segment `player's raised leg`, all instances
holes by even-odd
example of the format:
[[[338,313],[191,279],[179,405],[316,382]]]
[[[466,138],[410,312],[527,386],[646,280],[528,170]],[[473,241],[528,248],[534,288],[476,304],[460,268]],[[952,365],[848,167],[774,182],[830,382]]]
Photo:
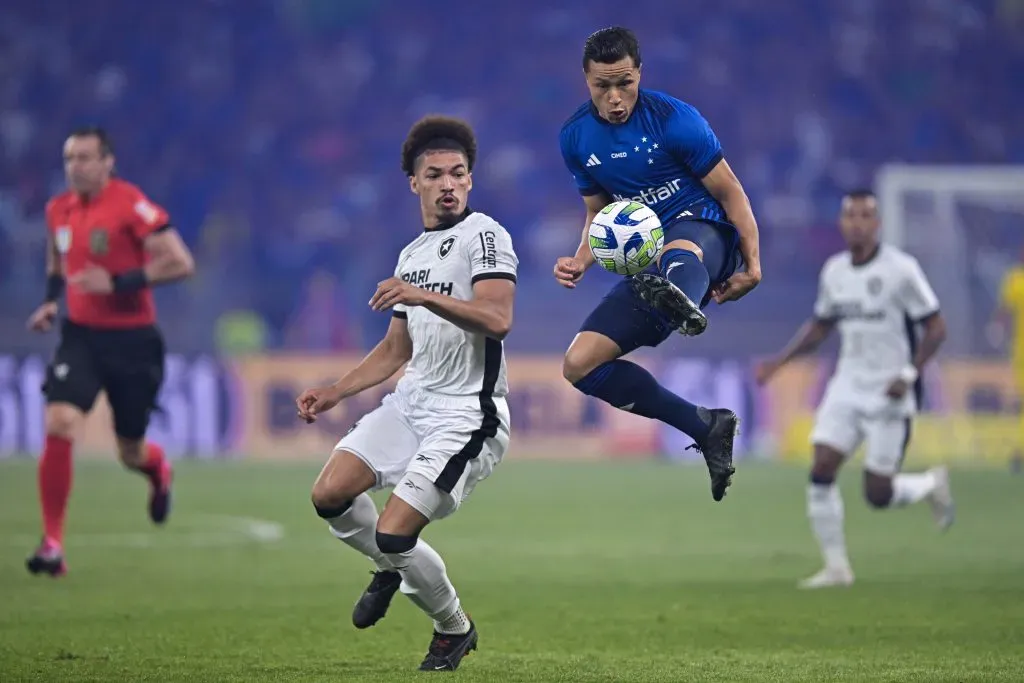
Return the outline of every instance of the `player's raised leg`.
[[[409,472],[398,485],[386,505],[377,526],[376,542],[378,546],[402,577],[401,590],[434,621],[434,631],[428,652],[420,666],[422,671],[452,671],[457,669],[464,656],[477,647],[478,637],[475,626],[463,609],[456,591],[447,575],[445,563],[437,552],[418,536],[433,517],[443,516],[451,507],[451,495],[440,490],[429,478],[417,472]]]
[[[109,347],[99,359],[102,380],[113,415],[119,459],[126,468],[143,476],[150,488],[147,510],[152,522],[159,525],[166,522],[171,508],[173,469],[161,446],[145,439],[151,415],[156,406],[164,374],[164,344],[156,328],[151,326],[132,330],[119,331],[108,340]]]
[[[119,459],[126,468],[144,476],[150,488],[147,510],[152,522],[159,525],[165,523],[170,513],[173,470],[171,463],[160,445],[141,438],[130,438],[118,434],[117,439]]]
[[[687,240],[677,240],[666,245],[659,263],[660,275],[645,273],[636,274],[632,280],[634,291],[643,301],[666,317],[672,328],[687,336],[695,336],[704,332],[708,321],[699,306],[710,286],[710,277],[703,261],[703,251],[695,244]]]
[[[926,500],[930,504],[935,521],[940,530],[946,531],[955,522],[955,507],[951,492],[947,467],[937,467],[924,472],[902,474],[900,470],[910,438],[912,422],[908,419],[875,419],[868,424],[865,460],[864,487],[865,500],[874,508],[879,510],[903,507]]]
[[[799,587],[808,589],[852,585],[854,578],[847,552],[844,529],[844,509],[842,497],[836,481],[839,470],[846,456],[844,452],[829,444],[816,442],[814,446],[814,457],[807,494],[807,512],[811,527],[820,549],[825,568],[799,583]],[[850,437],[854,438],[851,425]]]
[[[728,409],[709,409],[689,402],[665,388],[643,367],[619,357],[641,346],[657,346],[669,333],[669,329],[646,312],[637,308],[636,302],[630,293],[628,281],[624,281],[610,292],[589,317],[567,351],[563,364],[563,376],[582,392],[601,399],[617,408],[664,422],[687,434],[701,451],[709,469],[713,499],[717,501],[722,499],[735,471],[733,464],[733,443],[738,425],[736,415]]]
[[[723,281],[733,274],[739,260],[734,254],[736,239],[733,227],[720,226],[701,220],[680,219],[665,226],[666,243],[659,257],[659,274],[641,273],[632,278],[634,290],[638,297],[665,317],[673,329],[691,337],[700,334],[707,328],[707,320],[700,308],[708,301],[708,293],[712,284]]]
[[[333,536],[369,559],[375,566],[372,580],[355,605],[352,616],[353,624],[358,628],[368,628],[384,617],[401,582],[401,577],[377,546],[375,533],[378,521],[378,514],[375,504],[366,492],[377,485],[377,473],[361,458],[339,444],[339,448],[333,452],[313,485],[312,501],[317,514],[327,522]]]

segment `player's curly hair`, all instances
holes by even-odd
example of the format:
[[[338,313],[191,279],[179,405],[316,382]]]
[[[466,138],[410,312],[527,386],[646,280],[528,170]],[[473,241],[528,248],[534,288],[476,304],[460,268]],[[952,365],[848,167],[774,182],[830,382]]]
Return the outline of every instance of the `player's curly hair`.
[[[436,115],[431,115],[420,119],[411,128],[402,147],[402,170],[408,176],[414,176],[417,158],[425,152],[441,150],[461,152],[466,156],[468,169],[472,171],[477,156],[477,144],[474,131],[468,123],[458,118]]]

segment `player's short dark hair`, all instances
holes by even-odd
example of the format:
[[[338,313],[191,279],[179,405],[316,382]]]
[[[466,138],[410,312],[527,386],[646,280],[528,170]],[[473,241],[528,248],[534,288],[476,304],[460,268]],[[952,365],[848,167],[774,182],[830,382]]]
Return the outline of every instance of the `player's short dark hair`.
[[[458,118],[436,115],[431,115],[420,119],[411,128],[402,147],[402,170],[408,176],[415,175],[416,160],[424,153],[430,151],[453,151],[463,153],[467,160],[468,169],[472,171],[477,156],[477,144],[474,131],[468,123]]]
[[[872,189],[866,188],[855,188],[848,191],[844,194],[844,198],[855,199],[861,199],[876,198],[876,194]]]
[[[583,69],[587,71],[590,62],[606,64],[612,64],[630,56],[636,68],[641,66],[641,57],[639,43],[635,34],[629,29],[622,27],[610,27],[596,31],[588,37],[584,45],[583,58]]]
[[[83,126],[72,130],[68,137],[84,138],[87,137],[93,137],[98,140],[101,156],[108,156],[114,153],[113,142],[108,132],[103,128],[99,126]]]

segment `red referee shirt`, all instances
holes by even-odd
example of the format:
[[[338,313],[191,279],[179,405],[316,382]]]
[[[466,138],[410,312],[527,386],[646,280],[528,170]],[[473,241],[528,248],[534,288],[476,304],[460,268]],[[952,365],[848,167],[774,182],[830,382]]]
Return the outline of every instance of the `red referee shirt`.
[[[146,237],[168,225],[169,217],[163,208],[151,202],[137,186],[119,179],[112,179],[96,197],[85,198],[70,190],[52,198],[45,209],[48,230],[61,257],[65,276],[70,277],[91,263],[101,267],[114,276],[143,267],[148,260],[142,244]],[[68,318],[74,323],[95,328],[118,329],[145,327],[155,323],[156,313],[152,292],[148,288],[129,293],[116,293],[104,295],[88,294],[69,284],[67,288]]]

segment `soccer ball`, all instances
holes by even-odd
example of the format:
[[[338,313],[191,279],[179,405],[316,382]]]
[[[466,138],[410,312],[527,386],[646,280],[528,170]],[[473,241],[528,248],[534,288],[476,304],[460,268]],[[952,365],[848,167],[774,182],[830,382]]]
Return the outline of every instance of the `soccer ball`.
[[[646,205],[631,201],[619,201],[608,205],[595,217],[588,230],[590,249],[597,263],[610,272],[625,276],[636,275],[654,263],[664,244],[664,231],[656,213]]]

